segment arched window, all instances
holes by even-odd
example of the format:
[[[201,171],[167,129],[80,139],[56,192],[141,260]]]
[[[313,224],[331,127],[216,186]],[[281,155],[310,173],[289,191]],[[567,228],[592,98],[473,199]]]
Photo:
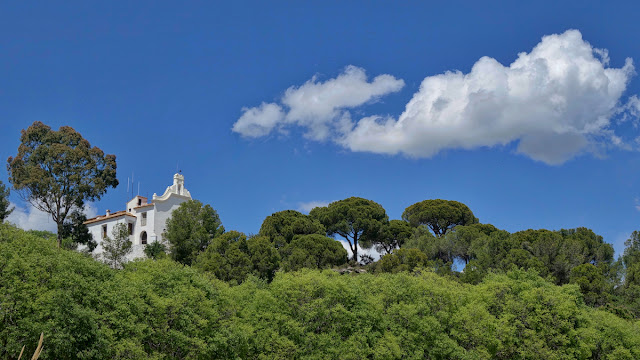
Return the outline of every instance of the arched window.
[[[147,244],[147,235],[146,231],[143,231],[141,234],[141,244]]]

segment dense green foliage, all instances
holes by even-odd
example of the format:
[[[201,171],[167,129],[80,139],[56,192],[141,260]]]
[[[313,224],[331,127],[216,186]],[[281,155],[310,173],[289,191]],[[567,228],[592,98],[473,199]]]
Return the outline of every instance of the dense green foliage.
[[[321,269],[346,263],[347,259],[347,252],[339,242],[325,236],[326,231],[324,226],[316,219],[293,210],[285,210],[273,214],[267,217],[262,224],[258,237],[268,240],[279,252],[278,263],[272,271],[277,270],[278,266],[286,271],[298,270],[304,268]],[[258,277],[271,279],[273,274],[267,277],[263,276]],[[266,242],[262,247],[267,248]],[[271,260],[270,265],[275,263]]]
[[[640,325],[637,320],[626,320],[607,311],[586,306],[578,285],[558,286],[538,276],[534,271],[512,270],[502,274],[489,274],[477,285],[464,284],[417,266],[413,272],[345,275],[329,270],[321,271],[277,272],[271,284],[249,275],[241,285],[232,287],[192,268],[167,259],[138,261],[126,264],[123,270],[115,270],[77,252],[55,248],[55,242],[2,224],[0,228],[0,359],[15,359],[24,344],[31,353],[41,332],[45,333],[43,359],[137,359],[141,358],[164,359],[249,359],[365,359],[531,359],[535,358],[636,359],[640,357]],[[250,242],[239,233],[229,243]]]
[[[392,252],[394,253],[382,256],[380,260],[374,264],[373,268],[378,272],[396,273],[406,271],[412,272],[417,268],[434,268],[434,262],[423,252],[415,248],[402,248]]]
[[[279,267],[281,257],[274,245],[267,237],[261,236],[253,236],[247,240],[247,248],[250,259],[252,273],[259,278],[271,281]]]
[[[219,279],[235,283],[241,283],[251,274],[266,280],[271,280],[280,264],[280,255],[277,250],[267,237],[257,236],[247,239],[245,234],[235,231],[229,231],[215,238],[209,247],[199,255],[194,264],[195,267],[213,274]]]
[[[87,251],[92,252],[97,247],[98,243],[94,240],[87,227],[84,223],[87,219],[82,209],[76,209],[70,213],[64,223],[62,229],[63,244],[67,240],[71,248],[75,249],[79,245],[83,245],[87,246]]]
[[[610,301],[610,298],[613,291],[613,284],[607,280],[601,270],[593,264],[587,263],[576,266],[570,271],[570,283],[579,285],[582,293],[583,293],[585,302],[590,305],[604,305]]]
[[[614,262],[612,245],[606,243],[590,229],[582,228],[555,231],[543,230],[527,230],[511,234],[505,231],[496,229],[493,225],[477,223],[465,226],[459,225],[443,236],[435,237],[424,225],[415,229],[413,234],[402,247],[419,249],[434,265],[451,267],[456,260],[467,264],[461,278],[466,282],[477,283],[489,272],[506,271],[515,268],[534,269],[542,276],[560,285],[569,283],[572,269],[584,264],[592,264],[612,288],[619,281],[620,263]]]
[[[282,266],[283,270],[288,271],[292,271],[299,270],[303,268],[316,269],[322,269],[334,266],[342,265],[347,262],[347,252],[339,242],[325,236],[316,234],[302,235],[298,236],[289,244],[282,251],[284,259]]]
[[[640,264],[640,232],[634,231],[631,235],[629,239],[625,241],[625,250],[622,259],[626,267],[630,268],[637,264]]]
[[[426,226],[423,225],[416,228],[411,238],[406,241],[403,247],[406,248],[414,248],[418,249],[427,255],[428,258],[443,264],[452,265],[454,247],[455,249],[455,244],[451,242],[452,238],[450,237],[435,237]]]
[[[537,270],[542,277],[547,277],[558,284],[565,284],[569,282],[571,269],[579,265],[589,263],[597,266],[606,276],[613,262],[613,249],[611,245],[604,242],[602,238],[586,228],[554,231],[544,230],[528,230],[509,234],[503,231],[495,231],[489,236],[481,236],[472,241],[470,248],[470,264],[472,270],[485,273],[490,270],[501,270],[505,271],[515,267],[531,268]]]
[[[429,227],[437,237],[442,237],[448,231],[458,225],[470,225],[479,221],[465,204],[455,201],[436,199],[434,200],[425,200],[414,204],[405,209],[401,218],[415,226],[421,225],[425,225]]]
[[[310,213],[311,218],[315,219],[325,226],[327,236],[339,235],[347,241],[353,255],[353,260],[358,261],[358,242],[361,241],[365,245],[369,245],[375,243],[381,229],[388,221],[388,217],[383,207],[379,204],[373,201],[357,197],[350,197],[350,198],[330,203],[327,207],[315,207]]]
[[[224,232],[224,228],[216,211],[209,205],[204,205],[200,202],[196,200],[190,200],[181,204],[177,209],[172,212],[171,218],[167,220],[166,226],[166,230],[162,237],[170,243],[170,254],[172,259],[184,264],[190,265],[200,253],[206,249],[214,238]]]
[[[144,252],[147,258],[151,259],[155,259],[155,260],[163,258],[167,256],[167,248],[165,244],[157,241],[154,241],[150,243],[144,248]]]
[[[4,221],[11,213],[15,208],[10,207],[10,203],[9,199],[10,191],[4,184],[1,180],[0,183],[0,223]]]
[[[102,244],[104,251],[103,256],[107,264],[116,269],[121,268],[126,261],[126,257],[132,250],[132,243],[129,238],[129,234],[127,226],[123,223],[118,223],[113,228],[111,236],[106,236],[103,240]]]
[[[295,210],[285,210],[273,214],[267,217],[262,223],[259,234],[268,237],[278,249],[282,248],[291,242],[296,235],[325,234],[325,228],[319,221],[314,219]]]
[[[251,271],[251,258],[248,247],[246,235],[242,233],[231,230],[215,238],[212,242],[197,258],[194,263],[195,267],[204,271],[211,272],[219,279],[226,281],[232,281],[236,283],[242,282],[248,275]]]
[[[119,184],[116,175],[116,155],[105,155],[102,150],[96,147],[91,147],[90,143],[71,127],[63,125],[57,132],[41,122],[36,121],[26,129],[22,131],[17,156],[8,158],[9,180],[20,194],[36,208],[50,214],[58,229],[58,246],[62,245],[63,225],[68,214],[74,209],[81,208],[85,201],[97,201],[110,186],[114,188]]]
[[[389,254],[394,250],[404,245],[407,240],[411,238],[414,230],[408,222],[400,220],[392,220],[380,227],[379,232],[376,236],[369,239],[366,238],[361,241],[361,245],[366,248],[374,247],[379,252]]]

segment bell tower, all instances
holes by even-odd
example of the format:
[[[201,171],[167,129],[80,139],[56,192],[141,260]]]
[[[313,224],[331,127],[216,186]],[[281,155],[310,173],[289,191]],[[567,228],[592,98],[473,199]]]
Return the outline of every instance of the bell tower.
[[[184,183],[184,176],[180,173],[176,173],[173,177],[173,184],[167,188],[162,196],[158,196],[157,194],[153,193],[153,201],[164,201],[168,199],[171,194],[179,195],[191,199],[190,192],[185,188]]]
[[[184,177],[181,173],[176,173],[173,178],[173,186],[177,194],[182,195],[183,195],[184,185]]]

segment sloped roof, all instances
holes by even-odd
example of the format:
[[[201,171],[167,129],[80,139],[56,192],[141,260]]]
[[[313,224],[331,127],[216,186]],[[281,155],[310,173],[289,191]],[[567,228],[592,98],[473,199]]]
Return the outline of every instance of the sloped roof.
[[[123,216],[129,216],[135,218],[136,216],[126,211],[118,211],[108,215],[99,216],[86,220],[83,224],[88,224],[101,221],[104,220],[111,219]]]

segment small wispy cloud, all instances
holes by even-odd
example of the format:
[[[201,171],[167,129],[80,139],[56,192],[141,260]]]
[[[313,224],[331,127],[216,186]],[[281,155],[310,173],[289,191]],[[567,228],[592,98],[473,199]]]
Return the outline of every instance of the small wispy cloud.
[[[306,128],[305,137],[315,140],[324,140],[336,131],[348,130],[351,126],[350,114],[348,110],[373,102],[386,95],[401,90],[404,86],[404,81],[387,74],[379,75],[369,82],[364,69],[349,64],[337,77],[321,82],[315,76],[299,87],[293,86],[287,89],[281,100],[281,104],[271,103],[264,103],[256,107],[246,107],[242,109],[242,114],[231,129],[245,137],[255,138],[268,135],[274,130],[286,133],[286,127],[295,125]]]
[[[619,112],[622,114],[619,120],[621,122],[632,121],[632,125],[636,128],[638,127],[640,120],[640,98],[636,95],[632,95],[624,105],[620,107]]]
[[[302,202],[298,204],[298,206],[297,210],[301,212],[306,213],[308,214],[313,208],[318,207],[325,207],[333,201],[321,201],[315,200],[317,201]]]

